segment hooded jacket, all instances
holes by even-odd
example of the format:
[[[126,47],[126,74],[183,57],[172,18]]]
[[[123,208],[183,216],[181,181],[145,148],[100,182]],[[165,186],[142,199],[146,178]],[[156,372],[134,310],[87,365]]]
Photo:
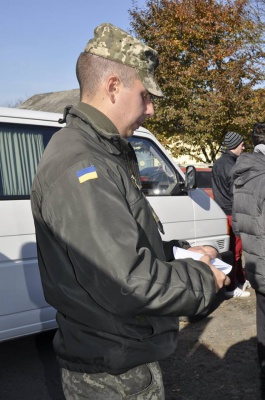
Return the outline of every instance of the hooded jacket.
[[[238,156],[229,150],[226,150],[219,159],[216,160],[213,166],[212,171],[212,187],[213,191],[214,199],[217,203],[222,209],[227,216],[232,214],[233,186],[232,175],[232,169],[234,166],[238,157]]]
[[[137,182],[136,156],[127,141],[119,136],[116,128],[109,119],[93,107],[80,103],[77,108],[66,109],[66,127],[55,133],[45,150],[33,183],[31,201],[36,231],[39,265],[45,298],[57,311],[58,330],[54,339],[54,348],[61,366],[70,370],[89,373],[104,372],[120,374],[136,366],[167,357],[175,351],[178,328],[178,315],[193,315],[206,311],[215,296],[215,285],[211,269],[202,262],[189,259],[166,262],[163,245],[152,211]]]
[[[245,257],[245,268],[247,277],[254,289],[265,294],[265,145],[257,145],[252,154],[243,153],[239,158],[233,170],[234,188],[233,213],[233,229],[235,233],[241,236]]]

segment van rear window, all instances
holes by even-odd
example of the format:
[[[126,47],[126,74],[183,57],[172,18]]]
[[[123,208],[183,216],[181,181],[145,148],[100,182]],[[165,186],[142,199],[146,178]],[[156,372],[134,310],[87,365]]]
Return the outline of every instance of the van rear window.
[[[58,127],[47,127],[32,125],[27,125],[0,123],[0,200],[25,199],[29,199],[32,182],[37,169],[38,164],[45,148],[53,134],[58,130]]]

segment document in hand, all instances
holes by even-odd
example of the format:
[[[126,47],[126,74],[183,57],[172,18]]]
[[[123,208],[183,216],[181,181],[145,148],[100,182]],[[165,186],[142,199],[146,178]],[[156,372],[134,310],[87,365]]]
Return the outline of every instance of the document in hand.
[[[173,252],[175,259],[178,259],[191,258],[195,260],[200,260],[200,259],[203,255],[200,253],[195,252],[183,249],[175,246],[174,248],[173,246]],[[218,258],[214,258],[216,259],[211,260],[211,262],[215,267],[219,269],[226,274],[227,274],[231,271],[232,267],[231,265],[224,262]]]

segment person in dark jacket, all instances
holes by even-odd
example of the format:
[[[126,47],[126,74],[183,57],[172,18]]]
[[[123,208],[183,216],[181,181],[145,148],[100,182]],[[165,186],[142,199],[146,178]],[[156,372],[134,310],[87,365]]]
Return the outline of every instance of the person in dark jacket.
[[[235,232],[241,236],[242,240],[245,257],[245,268],[247,277],[256,293],[257,333],[257,341],[258,357],[261,371],[260,375],[261,385],[261,398],[265,400],[265,123],[258,123],[254,125],[252,136],[252,140],[254,147],[254,152],[250,154],[244,153],[238,160],[233,171],[233,177],[235,185],[234,191],[233,214],[233,228]]]
[[[66,107],[62,121],[67,125],[54,135],[43,153],[32,187],[31,202],[36,232],[39,266],[46,301],[56,308],[58,327],[53,344],[60,366],[65,399],[93,399],[115,400],[128,398],[133,399],[164,399],[164,389],[158,361],[174,353],[176,349],[179,316],[199,314],[208,310],[218,290],[231,280],[210,263],[212,255],[205,253],[199,262],[192,259],[174,260],[171,242],[163,244],[159,230],[161,224],[142,192],[136,156],[127,138],[154,113],[152,95],[160,98],[163,94],[154,77],[154,71],[158,64],[157,52],[122,30],[107,23],[97,27],[92,38],[78,58],[76,70],[79,83],[81,100],[77,107]]]
[[[233,192],[233,188],[232,169],[236,162],[237,158],[241,155],[244,150],[244,144],[243,137],[239,134],[235,132],[229,132],[225,135],[224,144],[226,148],[225,152],[215,162],[212,169],[212,186],[214,199],[227,216],[230,229],[230,246],[229,250],[233,253],[233,268],[229,275],[231,283],[223,293],[228,297],[247,298],[251,293],[245,289],[250,286],[246,279],[242,264],[242,243],[240,238],[234,234],[232,227],[232,214]]]

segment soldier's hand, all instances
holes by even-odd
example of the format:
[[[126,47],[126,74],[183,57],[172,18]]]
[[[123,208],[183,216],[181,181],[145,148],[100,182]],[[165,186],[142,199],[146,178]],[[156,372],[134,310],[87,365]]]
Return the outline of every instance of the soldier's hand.
[[[227,286],[231,283],[230,278],[212,264],[211,263],[212,258],[212,254],[204,254],[200,259],[200,261],[202,261],[208,265],[211,269],[213,273],[215,281],[216,291],[217,293],[223,286]]]

